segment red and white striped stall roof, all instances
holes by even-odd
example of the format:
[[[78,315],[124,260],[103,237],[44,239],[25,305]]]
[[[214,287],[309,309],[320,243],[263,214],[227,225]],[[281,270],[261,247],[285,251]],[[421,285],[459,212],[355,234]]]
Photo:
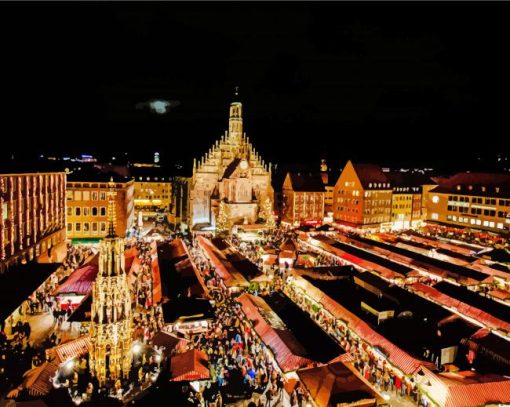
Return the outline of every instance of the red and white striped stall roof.
[[[301,277],[296,277],[294,283],[299,287],[311,298],[319,303],[337,319],[343,320],[348,326],[353,331],[364,341],[374,348],[376,346],[386,352],[388,361],[405,374],[412,375],[422,366],[435,367],[432,363],[414,358],[381,335],[372,329],[369,325],[328,296],[322,291],[306,280]]]
[[[274,355],[278,364],[283,372],[288,372],[312,365],[314,362],[307,358],[294,354],[291,348],[284,338],[288,341],[294,340],[292,347],[298,349],[300,346],[292,336],[288,335],[282,330],[278,330],[272,327],[263,317],[256,304],[257,299],[250,294],[244,293],[236,300],[241,303],[243,311],[246,315],[253,323],[254,328],[256,332],[265,344],[270,348]]]

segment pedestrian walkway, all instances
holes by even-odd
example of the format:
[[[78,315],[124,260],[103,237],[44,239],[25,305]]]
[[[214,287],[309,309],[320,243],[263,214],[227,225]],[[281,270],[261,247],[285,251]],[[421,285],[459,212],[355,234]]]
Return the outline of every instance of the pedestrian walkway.
[[[371,388],[380,396],[387,401],[390,406],[394,407],[416,407],[416,403],[408,398],[404,398],[399,395],[394,391],[383,391],[363,377],[356,369],[353,364],[353,362],[344,362],[345,366],[349,368],[356,376]]]
[[[29,322],[31,330],[30,337],[30,342],[31,346],[36,346],[42,343],[54,330],[56,326],[52,314],[48,312],[34,315],[27,315],[21,320]]]

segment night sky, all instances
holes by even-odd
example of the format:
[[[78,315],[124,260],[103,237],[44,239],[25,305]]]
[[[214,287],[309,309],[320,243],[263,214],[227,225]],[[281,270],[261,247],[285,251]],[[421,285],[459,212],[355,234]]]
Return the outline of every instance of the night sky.
[[[190,165],[192,156],[201,156],[227,127],[228,108],[235,85],[239,85],[247,134],[266,161],[283,163],[295,162],[315,164],[324,156],[334,165],[349,157],[366,162],[459,163],[481,154],[508,151],[510,94],[509,33],[509,3],[360,3],[351,4],[271,3],[186,3],[110,3],[0,4],[2,152],[60,154],[127,152],[135,160],[158,150],[166,161]],[[164,115],[153,114],[149,109],[137,109],[136,105],[157,98],[181,102]]]

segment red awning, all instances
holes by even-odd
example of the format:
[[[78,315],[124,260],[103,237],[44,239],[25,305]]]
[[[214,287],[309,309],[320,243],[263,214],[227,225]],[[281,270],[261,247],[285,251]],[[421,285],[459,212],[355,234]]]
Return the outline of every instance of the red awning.
[[[415,358],[404,351],[375,331],[366,323],[351,312],[339,304],[319,289],[302,277],[295,277],[295,283],[310,297],[319,303],[337,319],[345,321],[349,328],[372,347],[378,347],[384,349],[387,353],[387,358],[389,362],[398,368],[404,373],[409,375],[413,374],[423,365],[435,368],[433,364],[429,362],[420,360]]]
[[[204,352],[194,349],[193,349],[186,352],[176,355],[171,358],[171,381],[188,381],[205,380],[210,378],[210,374],[208,366],[208,360],[207,356]]]
[[[499,330],[510,333],[510,324],[486,312],[469,305],[447,295],[427,285],[420,283],[416,283],[409,286],[416,291],[421,292],[426,297],[434,300],[442,305],[452,308],[465,315],[475,320],[482,322],[488,327],[495,330]]]
[[[98,270],[98,266],[94,264],[91,264],[76,270],[69,276],[65,282],[56,289],[53,293],[54,296],[61,295],[71,294],[80,295],[86,295],[91,292],[93,283],[97,276]]]
[[[246,315],[253,323],[254,328],[256,332],[265,344],[270,348],[274,355],[278,364],[283,372],[288,372],[312,365],[313,361],[304,357],[294,354],[291,349],[281,337],[285,336],[287,340],[291,339],[290,335],[286,335],[279,336],[278,331],[268,324],[259,311],[254,301],[254,297],[249,294],[245,293],[236,299],[241,303],[243,311]],[[301,345],[296,344],[296,348]]]

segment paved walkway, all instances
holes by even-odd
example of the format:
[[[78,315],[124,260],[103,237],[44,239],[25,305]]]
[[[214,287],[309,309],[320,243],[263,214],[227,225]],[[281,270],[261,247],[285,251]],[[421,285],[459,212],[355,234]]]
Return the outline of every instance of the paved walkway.
[[[404,398],[399,395],[397,395],[395,391],[382,391],[376,386],[372,383],[365,379],[355,368],[352,362],[347,362],[349,363],[344,363],[355,375],[372,389],[381,397],[384,399],[388,397],[390,398],[387,401],[388,405],[392,407],[416,407],[417,404],[408,398]]]

